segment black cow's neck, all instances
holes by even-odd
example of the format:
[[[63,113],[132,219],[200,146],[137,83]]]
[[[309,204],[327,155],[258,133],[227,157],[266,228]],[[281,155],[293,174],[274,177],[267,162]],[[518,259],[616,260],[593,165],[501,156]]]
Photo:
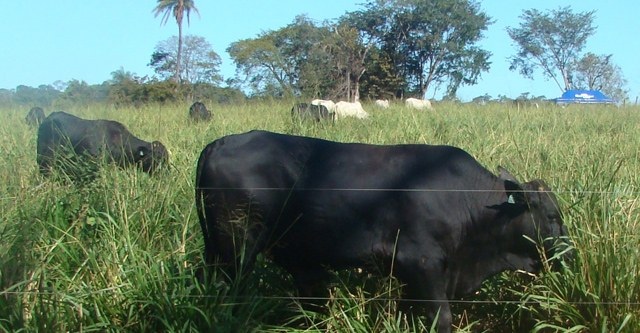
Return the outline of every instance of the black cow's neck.
[[[507,209],[507,196],[500,181],[497,178],[491,191],[482,194],[482,200],[469,200],[478,204],[474,207],[470,207],[473,211],[471,215],[472,220],[468,225],[456,251],[451,257],[447,269],[448,282],[447,293],[450,297],[458,297],[467,295],[479,289],[483,281],[488,278],[507,270],[524,269],[533,264],[510,252],[510,238],[516,235],[510,235],[511,225],[520,223],[523,213],[517,214],[511,209]]]

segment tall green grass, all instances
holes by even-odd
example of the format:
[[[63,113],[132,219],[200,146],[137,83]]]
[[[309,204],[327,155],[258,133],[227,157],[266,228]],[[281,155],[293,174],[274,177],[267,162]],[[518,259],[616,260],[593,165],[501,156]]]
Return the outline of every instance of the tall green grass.
[[[383,110],[364,104],[371,115],[369,120],[343,119],[334,124],[304,123],[290,119],[291,101],[266,101],[235,105],[208,105],[215,115],[210,123],[192,123],[187,120],[188,103],[182,103],[123,108],[101,105],[64,110],[87,119],[105,118],[123,122],[138,138],[162,141],[170,152],[171,168],[152,177],[133,169],[124,170],[104,164],[94,181],[80,185],[39,176],[35,159],[36,132],[23,122],[28,109],[9,108],[0,111],[0,331],[274,331],[407,332],[431,330],[431,323],[419,317],[410,318],[397,311],[395,302],[401,285],[391,277],[381,277],[350,271],[336,272],[325,311],[308,312],[289,297],[296,295],[291,280],[278,268],[263,258],[243,285],[226,286],[214,277],[201,269],[203,244],[194,206],[193,184],[197,158],[204,145],[224,135],[259,129],[340,141],[382,144],[412,143],[447,144],[464,148],[492,172],[501,164],[523,181],[541,177],[556,191],[577,252],[563,272],[547,272],[534,276],[521,273],[504,273],[487,281],[479,293],[453,304],[454,322],[460,331],[640,331],[640,201],[640,107],[583,106],[526,108],[498,105],[477,106],[440,103],[434,112],[410,111],[398,104]]]

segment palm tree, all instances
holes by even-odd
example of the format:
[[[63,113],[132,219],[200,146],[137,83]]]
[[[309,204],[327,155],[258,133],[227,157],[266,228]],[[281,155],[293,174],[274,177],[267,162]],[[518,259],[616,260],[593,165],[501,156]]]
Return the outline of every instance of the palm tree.
[[[111,82],[114,84],[122,84],[128,81],[135,81],[136,77],[135,73],[130,72],[125,70],[122,66],[118,70],[111,72],[112,78]]]
[[[189,23],[191,9],[200,16],[198,9],[196,8],[193,0],[158,0],[153,12],[157,18],[162,12],[163,14],[161,22],[165,26],[172,14],[175,18],[179,28],[178,45],[176,68],[174,79],[176,82],[180,82],[180,70],[182,47],[182,23],[185,12],[186,14],[188,25]]]

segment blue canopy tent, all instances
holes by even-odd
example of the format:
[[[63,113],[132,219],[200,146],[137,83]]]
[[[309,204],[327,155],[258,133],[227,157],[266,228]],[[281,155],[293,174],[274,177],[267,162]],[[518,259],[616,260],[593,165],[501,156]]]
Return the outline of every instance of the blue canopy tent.
[[[606,97],[603,93],[599,91],[585,90],[568,90],[563,93],[561,97],[554,99],[555,102],[559,104],[566,103],[618,103],[618,100]]]

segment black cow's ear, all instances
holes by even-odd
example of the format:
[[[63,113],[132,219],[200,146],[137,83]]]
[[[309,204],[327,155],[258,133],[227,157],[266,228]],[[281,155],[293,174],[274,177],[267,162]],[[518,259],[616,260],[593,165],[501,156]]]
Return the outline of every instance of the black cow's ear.
[[[525,198],[524,189],[522,185],[518,182],[514,176],[503,167],[499,166],[498,169],[500,173],[500,179],[504,181],[505,188],[508,198],[508,203],[513,204],[520,202],[526,202]]]
[[[508,197],[508,203],[513,204],[526,201],[524,192],[524,188],[517,182],[510,180],[506,179],[504,180],[505,190]]]
[[[504,180],[509,180],[515,183],[519,183],[515,177],[509,172],[504,168],[500,166],[498,166],[498,169],[500,173],[500,178]]]
[[[136,157],[137,159],[141,159],[145,157],[149,154],[149,151],[147,147],[143,146],[139,146],[137,149],[135,158]]]

